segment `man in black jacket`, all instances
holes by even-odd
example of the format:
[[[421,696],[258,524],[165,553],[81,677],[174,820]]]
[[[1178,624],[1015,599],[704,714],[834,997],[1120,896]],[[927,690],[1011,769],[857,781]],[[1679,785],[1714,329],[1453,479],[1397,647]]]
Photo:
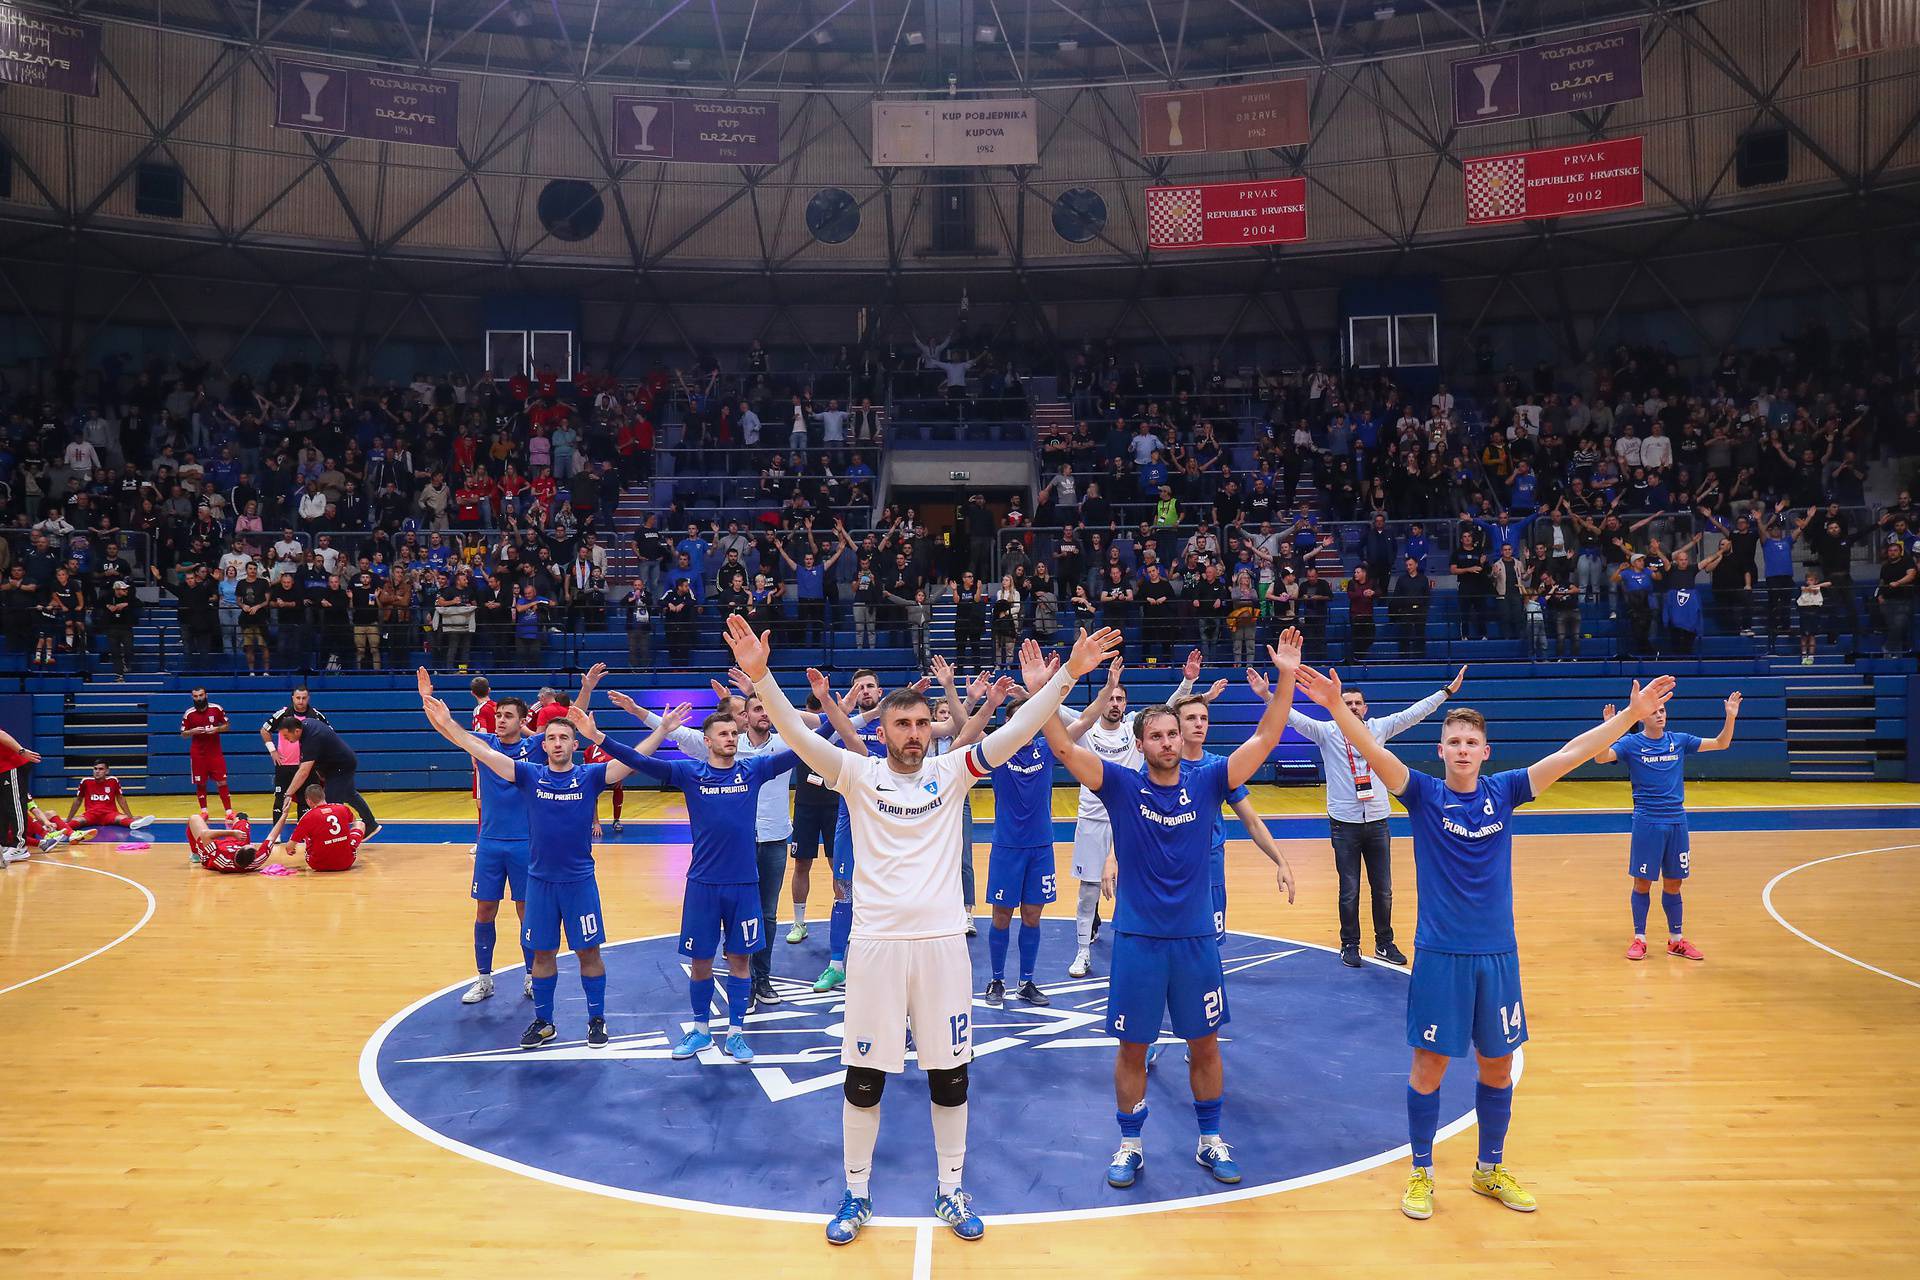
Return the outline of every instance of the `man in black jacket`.
[[[1390,615],[1401,630],[1403,649],[1406,656],[1424,657],[1426,652],[1426,625],[1432,597],[1432,582],[1416,558],[1411,556],[1404,559],[1404,572],[1393,585],[1389,594]]]
[[[217,589],[209,574],[201,565],[191,565],[187,569],[183,583],[178,592],[180,622],[189,668],[195,665],[197,655],[211,655],[221,652]]]

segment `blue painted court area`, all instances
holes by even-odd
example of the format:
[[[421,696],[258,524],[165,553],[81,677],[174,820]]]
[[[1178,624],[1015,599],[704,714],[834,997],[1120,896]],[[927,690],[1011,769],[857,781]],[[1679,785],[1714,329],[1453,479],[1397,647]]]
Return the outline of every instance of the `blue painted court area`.
[[[1698,832],[1875,830],[1920,828],[1920,805],[1845,808],[1691,810],[1687,816],[1691,830]],[[1523,810],[1516,835],[1627,834],[1632,830],[1630,812],[1558,812]],[[475,836],[472,822],[399,820],[389,821],[379,843],[471,843]],[[614,845],[625,844],[687,843],[692,838],[685,822],[631,822],[619,836],[608,835],[597,843]],[[1265,818],[1269,830],[1278,839],[1324,839],[1328,835],[1325,817],[1292,815]],[[184,823],[162,821],[145,833],[154,840],[174,842],[185,841]],[[1055,820],[1054,839],[1064,842],[1073,839],[1074,823],[1070,820]],[[1405,817],[1397,813],[1390,820],[1394,837],[1411,835]],[[1225,820],[1229,838],[1245,838],[1244,826],[1230,816]],[[990,822],[976,829],[981,844],[989,838]]]
[[[557,1044],[528,1053],[515,1046],[532,1013],[511,970],[491,1000],[463,1007],[455,984],[395,1016],[365,1049],[362,1083],[389,1114],[424,1137],[484,1161],[607,1195],[759,1216],[825,1217],[840,1197],[841,993],[814,995],[810,982],[825,962],[824,925],[801,947],[778,946],[775,962],[784,1005],[748,1019],[757,1059],[745,1068],[714,1051],[675,1063],[668,1050],[690,1021],[685,975],[671,935],[607,946],[609,1048],[586,1048],[584,1005],[571,956],[562,956]],[[1050,984],[1051,1008],[976,1006],[967,1185],[987,1218],[1049,1217],[1137,1211],[1282,1190],[1392,1158],[1405,1147],[1405,973],[1383,965],[1346,970],[1334,953],[1304,944],[1232,933],[1224,950],[1232,1021],[1223,1036],[1226,1076],[1225,1132],[1246,1175],[1240,1188],[1217,1185],[1193,1160],[1196,1130],[1181,1043],[1169,1041],[1149,1079],[1146,1172],[1130,1192],[1108,1188],[1103,1173],[1118,1138],[1112,1091],[1113,1041],[1103,1034],[1107,934],[1095,943],[1095,977]],[[914,1069],[889,1081],[873,1186],[877,1214],[901,1221],[924,1219],[934,1195],[934,1159],[926,1077]],[[1471,1121],[1472,1071],[1458,1070],[1443,1089],[1442,1123],[1456,1130]],[[1074,945],[1070,919],[1045,921],[1041,971],[1059,974]],[[977,991],[988,973],[984,926],[973,950]]]

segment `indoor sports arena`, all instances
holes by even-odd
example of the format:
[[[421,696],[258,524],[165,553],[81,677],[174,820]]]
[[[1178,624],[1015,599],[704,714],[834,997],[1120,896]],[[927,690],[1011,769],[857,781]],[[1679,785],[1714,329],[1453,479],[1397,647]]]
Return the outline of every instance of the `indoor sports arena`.
[[[1920,5],[1913,0],[782,0],[0,0],[0,991],[8,1276],[465,1277],[484,1271],[659,1277],[741,1265],[791,1276],[1479,1274],[1912,1277],[1920,1262],[1897,1161],[1920,1140],[1920,683]]]

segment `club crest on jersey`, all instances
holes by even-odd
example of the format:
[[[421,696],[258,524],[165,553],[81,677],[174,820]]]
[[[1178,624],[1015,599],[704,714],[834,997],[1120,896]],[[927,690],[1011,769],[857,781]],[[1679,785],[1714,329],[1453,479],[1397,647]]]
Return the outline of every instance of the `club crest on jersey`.
[[[869,1054],[871,1049],[871,1041],[863,1039],[856,1042],[856,1047],[857,1051],[861,1056],[865,1056]]]
[[[923,789],[927,794],[937,796],[939,791],[938,780],[930,778],[923,785]]]

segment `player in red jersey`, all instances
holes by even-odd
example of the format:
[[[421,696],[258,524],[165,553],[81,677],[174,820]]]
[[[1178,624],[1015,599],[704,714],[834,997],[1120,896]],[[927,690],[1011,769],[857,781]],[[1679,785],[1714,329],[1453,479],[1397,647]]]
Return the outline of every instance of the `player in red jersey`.
[[[200,816],[204,819],[207,813],[207,789],[210,782],[216,785],[224,814],[231,825],[234,813],[228,787],[228,774],[221,737],[228,729],[228,717],[220,705],[210,702],[204,686],[191,689],[192,705],[182,716],[181,733],[190,743],[190,770],[198,801]]]
[[[47,853],[63,845],[83,843],[94,838],[96,831],[89,828],[81,828],[69,820],[48,812],[30,800],[27,805],[28,818],[25,834],[27,842],[37,842],[41,852]]]
[[[28,855],[23,843],[27,824],[27,807],[30,801],[28,775],[24,766],[39,762],[42,758],[38,753],[26,748],[10,734],[0,729],[0,867],[25,859]]]
[[[324,785],[309,782],[302,793],[306,808],[293,830],[285,852],[290,857],[302,857],[310,869],[317,872],[335,872],[350,869],[355,863],[358,849],[366,837],[365,826],[350,805],[326,802]],[[282,818],[270,831],[264,843],[271,849],[285,819],[284,810]]]
[[[112,776],[107,761],[94,761],[90,777],[81,780],[66,820],[70,829],[76,816],[86,827],[119,827],[134,829],[137,821],[141,827],[148,824],[135,819],[127,802],[121,782]]]
[[[470,727],[472,732],[491,734],[497,732],[496,703],[490,692],[490,683],[484,676],[475,676],[470,683],[470,691],[475,701]],[[479,805],[479,772],[476,764],[471,791],[475,802],[477,818]]]
[[[208,870],[227,874],[257,871],[269,860],[268,851],[251,843],[250,826],[245,814],[230,814],[225,828],[215,828],[201,814],[193,814],[186,820],[189,844],[195,861]]]

